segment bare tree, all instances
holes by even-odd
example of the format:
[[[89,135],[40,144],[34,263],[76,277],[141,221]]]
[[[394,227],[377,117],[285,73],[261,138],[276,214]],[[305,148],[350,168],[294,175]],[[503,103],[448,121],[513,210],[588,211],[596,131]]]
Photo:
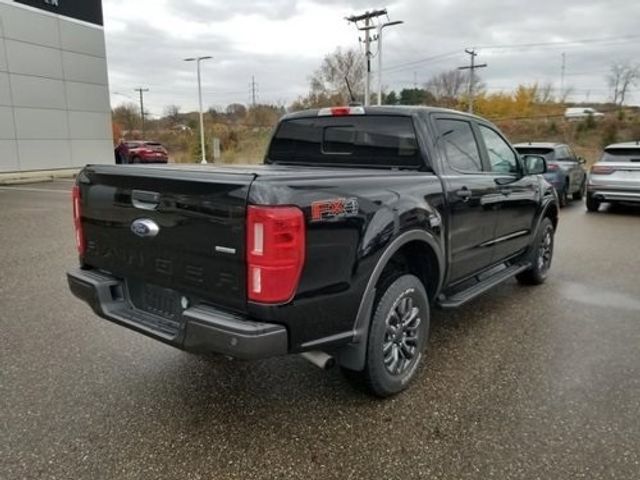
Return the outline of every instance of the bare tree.
[[[553,84],[550,82],[548,82],[539,86],[538,86],[536,99],[537,103],[545,104],[554,102],[553,90],[554,90]]]
[[[453,106],[457,103],[459,98],[465,94],[468,84],[468,75],[457,69],[452,69],[435,75],[429,79],[425,86],[427,90],[435,97],[439,104],[447,106]],[[478,84],[476,82],[476,92]]]
[[[622,106],[624,102],[631,86],[637,85],[640,78],[640,65],[633,65],[628,62],[624,63],[615,63],[611,65],[610,72],[607,76],[607,80],[612,92],[612,99],[613,103]]]
[[[171,125],[175,125],[179,123],[181,119],[180,106],[176,105],[168,105],[164,110],[164,116],[170,121]]]
[[[338,48],[332,53],[325,56],[319,69],[315,71],[311,79],[311,94],[316,97],[332,98],[338,95],[343,103],[348,103],[350,100],[349,90],[347,86],[346,78],[355,96],[360,97],[364,89],[364,81],[365,65],[363,57],[357,50],[351,49],[345,50]]]
[[[141,123],[141,118],[138,105],[132,103],[125,103],[112,110],[112,118],[114,122],[122,126],[123,130],[132,131]]]

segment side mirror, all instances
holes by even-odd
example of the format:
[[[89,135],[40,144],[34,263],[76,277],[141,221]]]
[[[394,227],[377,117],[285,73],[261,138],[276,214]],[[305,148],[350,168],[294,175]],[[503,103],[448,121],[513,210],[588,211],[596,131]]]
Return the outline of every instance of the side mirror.
[[[578,157],[578,162],[580,165],[584,165],[586,164],[586,160],[582,157]]]
[[[524,165],[526,175],[540,175],[546,173],[548,169],[547,164],[545,157],[536,155],[524,155],[522,158]]]

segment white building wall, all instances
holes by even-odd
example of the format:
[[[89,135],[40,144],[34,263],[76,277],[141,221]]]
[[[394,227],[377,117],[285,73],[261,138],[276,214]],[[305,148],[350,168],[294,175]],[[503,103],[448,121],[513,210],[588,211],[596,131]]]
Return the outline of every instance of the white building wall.
[[[0,0],[0,172],[22,171],[76,167],[91,163],[114,163],[104,32],[102,27],[87,24],[4,0]]]

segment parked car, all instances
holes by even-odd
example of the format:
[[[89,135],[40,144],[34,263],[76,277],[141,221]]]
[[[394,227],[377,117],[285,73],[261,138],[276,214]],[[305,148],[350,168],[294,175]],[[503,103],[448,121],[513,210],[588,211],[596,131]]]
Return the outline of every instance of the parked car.
[[[262,166],[88,166],[79,173],[73,193],[74,219],[80,267],[68,273],[69,288],[101,317],[187,351],[214,352],[241,359],[257,359],[296,353],[323,369],[336,361],[351,377],[363,380],[374,395],[387,396],[403,391],[415,377],[428,341],[431,305],[446,309],[459,307],[514,276],[524,284],[543,284],[551,267],[558,216],[557,195],[545,178],[546,160],[539,156],[520,157],[498,129],[486,120],[459,112],[423,107],[342,107],[300,112],[284,116],[277,128]]]
[[[576,121],[583,120],[589,117],[592,117],[597,120],[603,118],[604,114],[595,110],[595,109],[588,107],[572,107],[566,109],[565,114],[565,119],[572,121]]]
[[[544,177],[557,189],[560,205],[563,208],[568,202],[569,198],[576,200],[580,200],[583,198],[586,186],[587,173],[584,166],[587,162],[582,158],[577,156],[571,148],[565,144],[555,143],[529,142],[515,145],[516,150],[523,155],[539,155],[544,156],[547,162],[547,172]]]
[[[124,164],[149,163],[168,163],[168,152],[162,144],[152,141],[123,141],[115,148],[116,163]]]
[[[628,142],[606,146],[602,158],[592,167],[588,178],[586,204],[588,211],[594,212],[598,210],[602,202],[625,202],[640,203],[640,142]]]

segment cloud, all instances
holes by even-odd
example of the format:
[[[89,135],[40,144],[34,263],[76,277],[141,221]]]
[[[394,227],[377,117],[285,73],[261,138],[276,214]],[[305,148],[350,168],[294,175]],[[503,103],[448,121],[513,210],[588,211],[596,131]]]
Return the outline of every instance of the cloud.
[[[307,90],[309,76],[320,63],[323,56],[338,46],[360,48],[357,31],[344,20],[345,16],[376,6],[368,0],[257,0],[214,1],[205,0],[104,0],[111,89],[126,94],[139,85],[149,86],[148,103],[154,113],[160,113],[167,103],[178,103],[188,109],[195,108],[195,75],[193,65],[182,62],[184,57],[202,54],[213,55],[215,60],[203,66],[206,104],[225,105],[232,102],[246,103],[250,97],[249,83],[253,74],[260,85],[259,98],[264,101],[291,101]],[[611,61],[636,61],[640,37],[620,38],[625,35],[637,35],[637,20],[640,16],[640,3],[617,0],[602,1],[594,0],[539,0],[535,2],[492,0],[471,3],[466,0],[398,0],[387,5],[392,20],[404,20],[406,24],[386,30],[384,36],[384,84],[396,90],[424,83],[432,74],[468,63],[464,48],[479,47],[479,60],[490,65],[480,73],[490,90],[512,89],[520,83],[551,82],[559,86],[562,51],[566,53],[566,84],[574,88],[575,100],[602,100],[609,94],[605,77]],[[574,41],[578,39],[591,39],[584,43],[567,43],[551,46],[517,46],[523,44]],[[640,103],[639,90],[632,92],[632,99]],[[124,101],[126,97],[114,95],[114,102]],[[508,48],[486,48],[492,44]],[[606,42],[597,39],[612,38]]]

